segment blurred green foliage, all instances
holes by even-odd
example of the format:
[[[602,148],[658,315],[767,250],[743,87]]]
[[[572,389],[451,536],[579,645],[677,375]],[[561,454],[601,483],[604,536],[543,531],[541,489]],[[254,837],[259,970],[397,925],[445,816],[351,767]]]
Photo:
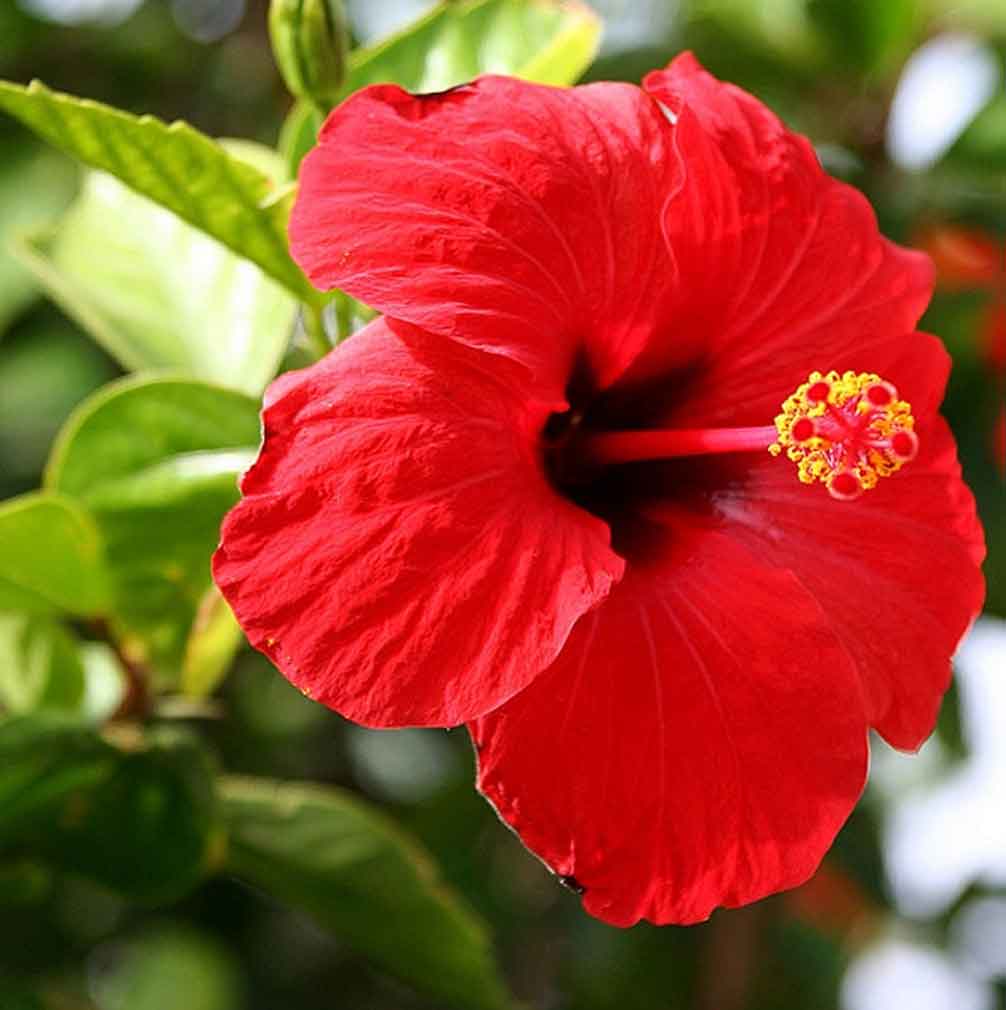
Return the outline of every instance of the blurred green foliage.
[[[891,927],[946,947],[953,917],[987,886],[979,884],[936,918],[908,920],[894,909],[881,845],[888,799],[875,791],[852,817],[821,872],[806,887],[690,929],[612,929],[590,919],[501,825],[470,787],[471,751],[462,733],[362,731],[303,698],[246,646],[208,575],[220,518],[236,497],[235,478],[256,451],[259,393],[278,368],[296,365],[365,312],[345,298],[328,303],[311,291],[284,248],[290,173],[311,143],[326,107],[287,96],[268,50],[265,3],[143,2],[121,23],[56,24],[9,0],[0,5],[0,76],[22,85],[35,76],[68,94],[10,86],[0,98],[0,284],[0,497],[0,631],[0,1009],[5,1010],[327,1010],[505,1006],[511,1001],[566,1010],[764,1010],[838,1007],[843,973],[862,946]],[[356,39],[342,93],[377,79],[431,91],[492,70],[560,84],[586,77],[634,80],[688,46],[715,72],[755,92],[814,141],[827,168],[867,192],[891,237],[928,246],[954,229],[1001,250],[1006,236],[1006,6],[999,0],[668,0],[637,4],[596,0],[612,31],[593,65],[599,23],[586,7],[557,8],[543,0],[476,0],[444,5],[383,39]],[[956,363],[946,405],[989,537],[989,613],[1006,616],[1006,488],[994,460],[992,430],[1005,393],[990,339],[990,306],[1006,304],[1006,265],[943,280],[924,325],[945,339]],[[968,33],[1000,76],[923,167],[908,167],[891,139],[911,60],[949,33]],[[940,776],[969,758],[954,693],[939,724]],[[207,41],[203,27],[230,5],[235,23]],[[1006,982],[989,983],[989,1005],[1006,1006]],[[349,6],[350,26],[362,24],[363,1]],[[193,286],[187,264],[198,259],[204,284]],[[108,102],[131,116],[68,95]]]

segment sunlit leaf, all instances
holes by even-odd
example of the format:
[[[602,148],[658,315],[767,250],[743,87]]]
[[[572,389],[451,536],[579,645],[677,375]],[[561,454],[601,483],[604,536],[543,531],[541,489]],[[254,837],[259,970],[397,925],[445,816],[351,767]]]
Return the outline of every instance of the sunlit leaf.
[[[984,32],[990,35],[1006,35],[1006,7],[1001,0],[956,0],[951,4],[943,4],[938,0],[932,0],[936,10],[951,27],[958,30],[970,30]]]
[[[220,243],[103,173],[89,174],[80,199],[52,233],[18,245],[21,259],[51,296],[128,370],[167,368],[257,394],[275,374],[293,327],[298,302],[250,261],[234,255]]]
[[[37,284],[24,267],[19,265],[6,247],[16,233],[37,228],[53,219],[69,202],[73,194],[76,173],[71,163],[55,153],[13,144],[0,144],[0,335],[17,314],[37,296]],[[31,180],[32,198],[26,201],[24,188],[26,178]]]
[[[490,1010],[508,1005],[483,925],[438,879],[428,857],[390,823],[344,792],[329,788],[228,777],[221,786],[229,832],[228,871],[305,912],[336,935],[428,995],[465,1010]]]
[[[93,988],[101,1007],[110,1010],[179,1010],[179,994],[184,993],[184,1010],[238,1010],[247,1005],[243,998],[240,974],[231,954],[212,934],[177,925],[169,925],[146,930],[132,937],[116,950],[118,955],[94,981]]]
[[[584,3],[561,3],[550,0],[476,0],[466,3],[445,3],[379,44],[352,52],[344,90],[345,94],[371,83],[394,82],[412,91],[428,92],[446,89],[485,73],[503,73],[553,85],[570,85],[583,73],[595,55],[601,32],[600,20]]]
[[[126,675],[119,657],[110,646],[102,642],[85,641],[79,644],[80,656],[85,675],[84,692],[80,708],[82,717],[99,725],[112,716],[119,707],[126,692]]]
[[[348,75],[342,90],[343,96],[369,84],[391,82],[417,93],[444,90],[485,73],[499,73],[559,86],[573,84],[587,68],[598,50],[602,24],[597,15],[582,3],[553,0],[477,0],[465,3],[444,3],[377,44],[351,52]],[[324,117],[320,109],[302,99],[295,104],[282,128],[280,145],[292,173],[315,142]]]
[[[291,109],[282,127],[279,140],[279,146],[291,175],[296,173],[301,161],[310,149],[316,144],[318,133],[324,120],[323,112],[312,103],[305,100],[298,100]]]
[[[54,614],[62,612],[84,616],[99,614],[107,609],[110,601],[109,584],[103,558],[102,538],[92,517],[72,501],[57,494],[31,494],[4,502],[0,507],[0,611],[12,611],[29,614]]]
[[[215,587],[210,587],[200,603],[185,650],[181,676],[181,688],[184,693],[196,697],[203,697],[210,694],[224,677],[232,662],[237,649],[244,640],[243,633],[227,603]]]
[[[38,709],[77,710],[82,703],[85,692],[85,673],[77,643],[71,634],[52,618],[14,614],[0,614],[0,704],[10,712],[26,712]]]
[[[143,657],[176,678],[197,606],[210,584],[209,558],[217,543],[221,518],[238,497],[236,478],[252,462],[259,437],[258,402],[242,394],[206,383],[169,378],[125,380],[109,386],[85,402],[71,417],[55,445],[47,473],[47,486],[84,501],[95,517],[107,543],[108,563],[114,590],[113,626]]]
[[[1006,92],[1000,92],[995,99],[987,104],[970,123],[947,154],[947,162],[956,167],[967,167],[994,179],[1006,171]]]
[[[138,117],[102,104],[53,91],[36,81],[26,87],[0,81],[0,107],[46,140],[90,166],[105,171],[254,263],[300,298],[311,300],[318,296],[289,255],[286,233],[290,202],[288,193],[274,184],[266,174],[231,154],[221,145],[182,121],[169,125],[149,115]]]

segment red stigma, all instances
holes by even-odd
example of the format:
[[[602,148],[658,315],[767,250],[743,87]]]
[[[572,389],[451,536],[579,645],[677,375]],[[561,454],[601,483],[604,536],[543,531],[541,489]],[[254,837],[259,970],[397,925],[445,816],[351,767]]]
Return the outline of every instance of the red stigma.
[[[865,489],[857,476],[851,470],[843,470],[834,473],[828,481],[827,488],[832,497],[842,501],[850,501],[859,497]]]
[[[899,399],[897,388],[875,374],[833,371],[824,376],[816,372],[786,400],[776,421],[778,439],[769,449],[776,456],[785,449],[788,458],[797,463],[799,480],[804,483],[823,482],[834,499],[850,501],[876,486],[879,478],[893,474],[917,454],[919,445],[909,404]]]
[[[918,452],[919,442],[917,435],[912,430],[901,430],[892,435],[890,439],[890,449],[898,458],[906,462],[914,458]]]
[[[886,407],[897,399],[897,391],[890,383],[884,382],[878,382],[867,387],[865,391],[865,398],[868,403],[875,407]]]

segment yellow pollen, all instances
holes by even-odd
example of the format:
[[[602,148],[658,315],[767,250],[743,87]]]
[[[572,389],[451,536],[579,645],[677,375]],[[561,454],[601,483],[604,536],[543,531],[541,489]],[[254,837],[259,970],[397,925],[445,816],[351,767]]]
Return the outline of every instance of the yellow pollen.
[[[876,486],[879,478],[893,475],[915,456],[918,444],[910,404],[899,398],[896,388],[875,374],[831,371],[827,373],[814,372],[782,405],[782,412],[774,419],[779,438],[768,449],[772,455],[786,454],[797,466],[799,480],[806,484],[823,483],[835,499],[849,500]]]

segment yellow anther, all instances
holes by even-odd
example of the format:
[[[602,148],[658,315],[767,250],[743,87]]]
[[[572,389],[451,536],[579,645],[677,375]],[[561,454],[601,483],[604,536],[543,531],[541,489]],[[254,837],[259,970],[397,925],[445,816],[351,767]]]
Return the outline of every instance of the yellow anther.
[[[915,456],[918,445],[910,405],[899,397],[894,386],[872,373],[830,371],[825,374],[815,371],[782,405],[782,412],[774,419],[779,438],[769,448],[770,454],[779,455],[785,450],[786,456],[797,465],[798,479],[805,484],[823,482],[834,498],[848,500],[877,485],[879,478],[893,475]]]

